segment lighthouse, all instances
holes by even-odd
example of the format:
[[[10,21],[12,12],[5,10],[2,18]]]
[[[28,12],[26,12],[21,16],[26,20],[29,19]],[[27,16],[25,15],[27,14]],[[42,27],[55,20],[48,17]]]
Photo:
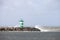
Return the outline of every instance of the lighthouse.
[[[19,21],[19,27],[22,28],[23,28],[24,22],[21,18]]]

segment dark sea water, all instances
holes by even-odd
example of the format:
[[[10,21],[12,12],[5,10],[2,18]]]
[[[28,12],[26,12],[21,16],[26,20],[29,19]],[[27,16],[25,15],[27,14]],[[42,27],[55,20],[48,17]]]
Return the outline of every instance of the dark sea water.
[[[60,40],[60,32],[0,32],[0,40]]]

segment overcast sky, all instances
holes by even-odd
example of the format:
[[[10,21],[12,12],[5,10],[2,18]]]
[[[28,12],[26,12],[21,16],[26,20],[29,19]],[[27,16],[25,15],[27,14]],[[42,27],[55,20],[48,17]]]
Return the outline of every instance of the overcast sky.
[[[1,25],[12,26],[16,25],[20,22],[18,22],[20,18],[21,16],[24,21],[24,25],[27,26],[41,25],[55,26],[60,26],[60,0],[0,0],[0,25],[3,26]]]

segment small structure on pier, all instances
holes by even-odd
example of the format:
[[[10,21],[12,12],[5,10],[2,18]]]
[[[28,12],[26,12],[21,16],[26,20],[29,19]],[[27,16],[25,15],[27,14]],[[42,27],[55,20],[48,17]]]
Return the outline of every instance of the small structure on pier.
[[[19,27],[22,28],[23,28],[24,22],[21,18],[19,21]]]

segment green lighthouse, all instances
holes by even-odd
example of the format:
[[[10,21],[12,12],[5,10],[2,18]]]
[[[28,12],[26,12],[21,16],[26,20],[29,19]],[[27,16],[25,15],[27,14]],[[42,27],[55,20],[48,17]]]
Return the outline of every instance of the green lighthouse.
[[[24,22],[21,18],[19,21],[19,27],[22,28],[23,28],[24,23],[22,22]]]

